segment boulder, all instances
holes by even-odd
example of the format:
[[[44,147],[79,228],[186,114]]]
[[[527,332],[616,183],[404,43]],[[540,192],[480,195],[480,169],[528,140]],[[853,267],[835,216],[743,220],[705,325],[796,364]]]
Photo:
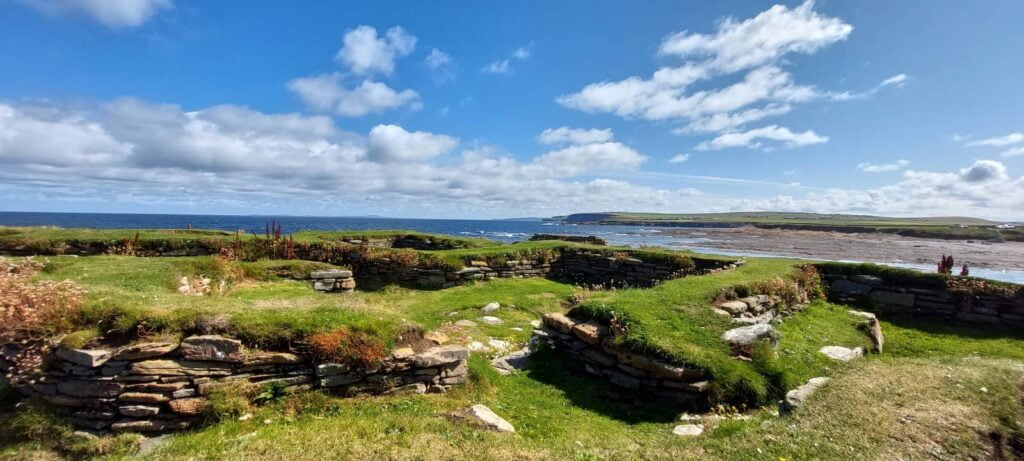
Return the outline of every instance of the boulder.
[[[500,303],[496,302],[491,302],[482,307],[481,310],[482,312],[487,313],[491,313],[497,311],[500,307]]]
[[[192,336],[184,339],[181,344],[180,351],[182,357],[188,360],[207,361],[234,362],[242,362],[243,358],[242,349],[242,345],[240,341],[223,337],[218,335],[204,335],[200,336]]]
[[[806,399],[820,387],[829,381],[829,377],[816,377],[809,380],[805,384],[787,392],[785,399],[780,402],[780,413],[783,414],[790,412],[800,407]]]
[[[847,362],[862,357],[864,353],[864,349],[860,347],[852,348],[853,349],[840,346],[824,346],[819,352],[836,361]]]
[[[859,283],[844,279],[838,279],[832,282],[831,287],[832,291],[841,295],[854,296],[865,295],[871,292],[872,288],[870,285]]]
[[[672,433],[678,436],[685,437],[698,436],[702,434],[704,429],[703,425],[697,424],[682,424],[674,426]]]
[[[775,328],[770,324],[756,324],[752,325],[731,329],[723,333],[722,339],[734,347],[748,347],[760,340],[765,340],[774,346],[778,341],[779,335]]]
[[[113,360],[121,361],[124,360],[137,360],[162,356],[171,353],[179,347],[178,343],[162,342],[150,342],[131,345],[120,348],[113,356]]]
[[[749,307],[747,303],[738,300],[736,301],[730,301],[724,302],[718,305],[718,309],[719,308],[733,315],[739,315],[747,311]]]
[[[477,404],[468,409],[468,414],[477,421],[487,428],[499,432],[515,432],[514,427],[508,422],[494,413],[491,409],[486,406],[481,404]]]

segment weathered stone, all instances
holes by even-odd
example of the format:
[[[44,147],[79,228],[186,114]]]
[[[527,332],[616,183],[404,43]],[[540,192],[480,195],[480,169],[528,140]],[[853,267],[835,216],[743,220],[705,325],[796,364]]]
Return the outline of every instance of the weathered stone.
[[[286,365],[299,364],[305,362],[304,358],[295,354],[280,352],[254,351],[249,351],[245,354],[242,362],[244,366],[249,367],[272,365]]]
[[[160,411],[160,408],[155,406],[137,405],[128,405],[119,407],[119,411],[122,415],[132,417],[145,417],[157,415]]]
[[[875,286],[883,284],[885,282],[881,278],[876,276],[870,275],[857,274],[849,277],[849,280],[859,283],[870,285],[875,285]]]
[[[404,359],[415,355],[415,351],[410,347],[400,347],[402,348],[397,348],[393,350],[391,355],[395,359]]]
[[[732,315],[739,315],[747,311],[749,307],[745,302],[737,300],[738,301],[730,301],[724,302],[718,305],[719,308],[728,312]]]
[[[338,374],[321,378],[318,382],[321,387],[333,387],[355,383],[362,380],[363,376],[358,374]]]
[[[242,362],[243,358],[242,351],[242,345],[239,340],[231,339],[216,335],[203,335],[201,336],[192,336],[184,339],[181,344],[180,351],[182,357],[188,360],[230,362]]]
[[[900,293],[882,290],[874,290],[869,296],[872,302],[885,305],[905,307],[913,307],[914,305],[915,295],[911,293]]]
[[[431,331],[424,334],[424,339],[432,342],[437,345],[441,345],[445,344],[449,342],[448,336],[441,332],[435,331]]]
[[[862,357],[864,353],[864,349],[860,347],[852,348],[853,349],[840,346],[826,346],[821,348],[819,352],[836,361],[847,362]]]
[[[575,321],[561,313],[546,313],[542,318],[543,323],[564,334],[569,334],[576,323]]]
[[[673,434],[683,437],[687,437],[698,436],[702,434],[704,429],[702,425],[698,424],[683,424],[681,425],[677,425],[672,429]]]
[[[351,367],[345,364],[326,363],[317,365],[315,369],[315,374],[320,377],[327,376],[331,376],[349,372]]]
[[[184,398],[172,400],[167,404],[174,413],[185,415],[198,415],[203,413],[207,406],[207,402],[206,398],[197,397],[193,398]]]
[[[870,285],[859,283],[843,279],[834,280],[831,285],[832,291],[838,294],[852,296],[864,295],[869,293],[873,290]]]
[[[189,397],[192,397],[196,395],[196,390],[192,388],[186,388],[175,391],[171,393],[171,397],[177,399]]]
[[[98,381],[75,381],[61,382],[57,384],[58,391],[63,394],[75,397],[112,397],[117,396],[123,389],[123,384],[113,381]]]
[[[142,375],[165,376],[226,376],[231,374],[232,368],[228,365],[216,363],[159,359],[133,363],[129,370],[129,374]]]
[[[528,366],[530,353],[529,349],[524,348],[510,354],[496,358],[491,361],[492,366],[500,373],[498,374],[506,375],[518,370],[523,370]]]
[[[435,347],[416,355],[411,359],[415,367],[422,368],[428,368],[453,363],[464,360],[468,357],[469,353],[468,349],[464,347],[456,345],[443,346]]]
[[[477,323],[473,321],[464,319],[463,320],[459,320],[454,323],[455,326],[469,328],[476,327]]]
[[[352,272],[348,270],[327,270],[323,271],[314,271],[310,273],[310,278],[315,280],[318,279],[343,279],[352,277]]]
[[[137,360],[162,356],[170,353],[177,349],[179,345],[177,343],[163,342],[149,342],[131,345],[120,348],[113,356],[113,360],[123,361],[126,360]]]
[[[778,342],[778,333],[772,325],[768,324],[756,324],[754,325],[736,328],[723,332],[722,339],[734,347],[745,347],[752,346],[756,341],[765,340],[774,345]]]
[[[816,377],[809,380],[805,384],[787,392],[785,399],[781,401],[779,409],[780,413],[788,413],[800,407],[810,395],[823,385],[828,382],[830,378],[826,377]]]
[[[131,402],[149,404],[157,404],[169,401],[170,398],[162,394],[135,392],[126,392],[119,395],[119,400],[126,402]]]
[[[727,318],[731,318],[732,314],[729,312],[722,309],[720,309],[716,307],[717,308],[712,308],[712,312],[719,316]]]
[[[494,413],[491,409],[486,406],[481,404],[477,404],[468,409],[468,415],[472,417],[486,428],[499,432],[515,432],[514,428],[510,423]]]
[[[99,367],[109,360],[113,355],[111,351],[103,349],[70,349],[61,347],[56,352],[57,356],[67,361],[84,367],[93,368]]]
[[[491,302],[482,307],[481,310],[482,312],[487,313],[491,313],[497,311],[500,307],[500,303],[496,302]]]
[[[484,316],[479,318],[480,322],[481,322],[487,325],[498,325],[503,323],[503,319],[493,316]]]
[[[174,392],[186,387],[190,384],[186,381],[178,381],[180,382],[160,383],[153,383],[133,384],[125,386],[125,391],[142,392],[156,392],[161,393]]]
[[[588,344],[595,345],[600,344],[602,338],[607,332],[607,327],[604,326],[592,321],[587,321],[589,322],[577,323],[572,328],[572,332],[577,337]]]

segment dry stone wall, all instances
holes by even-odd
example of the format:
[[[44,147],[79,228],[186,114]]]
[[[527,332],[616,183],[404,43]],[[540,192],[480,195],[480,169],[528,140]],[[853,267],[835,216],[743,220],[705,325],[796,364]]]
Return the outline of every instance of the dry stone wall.
[[[245,349],[239,341],[214,335],[187,337],[179,343],[163,342],[142,343],[114,349],[68,349],[42,343],[11,343],[3,345],[0,365],[9,383],[24,394],[46,400],[69,422],[80,429],[119,432],[160,432],[183,429],[199,423],[214,389],[229,383],[245,382],[260,386],[273,384],[291,390],[323,389],[341,395],[410,392],[442,392],[466,380],[468,350],[460,346],[437,346],[417,353],[409,348],[398,348],[387,360],[368,368],[355,369],[346,364],[326,363],[315,364],[301,355]],[[29,374],[17,365],[41,356],[47,364],[39,371]]]
[[[698,403],[707,401],[708,380],[700,370],[678,366],[653,357],[623,351],[613,345],[608,327],[592,321],[582,321],[557,313],[548,313],[543,318],[541,328],[534,331],[535,339],[547,342],[557,349],[563,350],[572,357],[582,361],[586,373],[606,379],[616,385],[630,389],[641,390],[687,403]]]
[[[957,323],[983,325],[997,325],[1018,328],[1024,327],[1024,290],[1018,290],[1017,296],[971,295],[952,292],[945,288],[925,288],[887,281],[880,277],[872,275],[821,274],[828,287],[830,296],[839,301],[863,303],[872,305],[882,312],[908,316],[935,319]]]

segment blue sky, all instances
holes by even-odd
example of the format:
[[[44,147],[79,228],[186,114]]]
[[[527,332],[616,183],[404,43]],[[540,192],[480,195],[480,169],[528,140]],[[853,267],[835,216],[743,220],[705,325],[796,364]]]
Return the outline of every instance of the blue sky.
[[[1020,85],[1023,3],[1014,1],[968,2],[608,2],[207,2],[176,0],[0,0],[0,210],[349,215],[374,214],[403,217],[503,217],[617,210],[681,212],[748,210],[777,210],[914,215],[962,215],[1024,220],[1024,85]]]

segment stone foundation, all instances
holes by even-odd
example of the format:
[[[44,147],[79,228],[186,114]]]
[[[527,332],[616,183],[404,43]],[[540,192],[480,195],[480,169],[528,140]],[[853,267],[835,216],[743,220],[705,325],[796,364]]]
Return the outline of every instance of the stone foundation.
[[[570,356],[581,361],[587,373],[605,379],[614,384],[625,388],[639,390],[674,399],[684,403],[695,404],[706,403],[708,382],[700,370],[670,364],[661,359],[620,350],[613,345],[608,327],[592,321],[581,321],[556,313],[548,313],[543,318],[542,327],[534,331],[535,337],[565,352]]]
[[[344,364],[314,363],[302,356],[290,353],[246,350],[239,341],[219,336],[192,336],[179,343],[144,343],[113,349],[65,349],[42,342],[29,344],[13,343],[3,345],[0,366],[6,375],[15,377],[10,384],[24,394],[44,399],[56,408],[60,416],[78,428],[96,431],[160,432],[183,429],[199,423],[208,403],[207,397],[219,386],[241,382],[262,386],[276,385],[290,391],[320,389],[343,395],[367,394],[443,392],[466,380],[468,350],[460,346],[437,346],[418,353],[408,348],[397,349],[388,360],[368,368],[356,369]],[[44,371],[27,373],[16,365],[40,358],[46,363]]]
[[[822,278],[828,288],[830,297],[838,301],[865,304],[872,306],[881,312],[893,314],[947,321],[955,323],[983,325],[994,325],[1018,328],[1024,327],[1024,290],[1018,290],[1017,296],[969,295],[952,292],[947,288],[927,288],[890,282],[873,275],[852,275],[822,274]]]

